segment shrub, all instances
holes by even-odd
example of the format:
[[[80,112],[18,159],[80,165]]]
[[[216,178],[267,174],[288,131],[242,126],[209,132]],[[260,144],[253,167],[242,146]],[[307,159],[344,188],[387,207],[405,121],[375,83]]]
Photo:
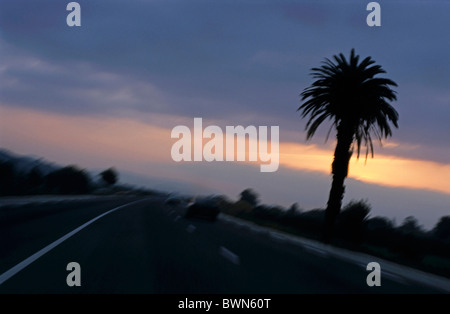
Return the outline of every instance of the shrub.
[[[439,221],[433,229],[432,232],[433,236],[439,239],[444,240],[450,240],[450,216],[443,216],[445,217],[441,217]]]
[[[118,175],[117,171],[113,168],[110,168],[100,173],[100,176],[104,182],[108,185],[114,185],[118,180]]]
[[[46,183],[46,187],[49,192],[57,194],[82,194],[90,192],[90,179],[86,172],[77,168],[76,166],[68,166],[63,168],[56,170],[48,174],[45,178]]]
[[[240,200],[243,201],[247,202],[249,204],[253,207],[257,206],[259,202],[257,193],[251,189],[244,189],[240,194]]]
[[[362,200],[360,201],[352,201],[345,206],[342,210],[337,219],[336,227],[337,235],[344,239],[346,241],[348,241],[354,244],[359,244],[362,242],[365,229],[367,224],[366,224],[371,208],[370,204],[367,203],[367,201]]]

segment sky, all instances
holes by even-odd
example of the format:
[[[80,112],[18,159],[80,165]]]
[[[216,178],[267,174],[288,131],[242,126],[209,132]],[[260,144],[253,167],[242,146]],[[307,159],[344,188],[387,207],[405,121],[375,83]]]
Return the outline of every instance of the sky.
[[[122,179],[134,184],[195,194],[220,193],[235,199],[244,188],[252,187],[265,203],[289,206],[296,201],[304,209],[325,208],[331,181],[330,170],[335,143],[333,134],[324,142],[330,124],[325,123],[312,140],[306,142],[305,121],[296,110],[301,104],[299,94],[313,82],[310,71],[325,59],[340,53],[348,56],[352,47],[362,57],[370,56],[387,71],[384,76],[395,81],[398,100],[392,104],[399,113],[399,128],[393,130],[393,137],[374,146],[375,158],[352,158],[344,203],[354,199],[367,199],[372,206],[372,215],[383,215],[400,221],[412,214],[427,228],[431,228],[442,215],[450,215],[450,122],[450,63],[446,59],[450,54],[449,0],[378,1],[381,7],[381,27],[369,27],[366,22],[368,1],[244,1],[100,0],[78,1],[81,7],[81,27],[69,27],[66,23],[68,0],[0,0],[0,146],[20,154],[34,155],[62,164],[72,163],[91,170],[115,166],[122,174]],[[202,117],[204,126],[215,125],[225,130],[225,126],[280,126],[279,170],[262,174],[258,165],[251,162],[173,162],[170,148],[177,141],[170,136],[174,126],[184,125],[193,130],[194,117]]]

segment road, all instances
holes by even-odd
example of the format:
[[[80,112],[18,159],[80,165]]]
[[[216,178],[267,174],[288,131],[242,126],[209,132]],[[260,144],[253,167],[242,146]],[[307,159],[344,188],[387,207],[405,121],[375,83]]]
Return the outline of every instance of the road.
[[[443,293],[438,289],[399,278],[394,275],[386,276],[382,272],[381,287],[370,287],[365,283],[368,272],[364,266],[337,258],[322,251],[299,246],[269,234],[257,232],[222,219],[213,223],[198,219],[187,219],[182,216],[182,208],[165,205],[163,197],[149,197],[145,199],[135,199],[124,197],[22,205],[0,208],[0,276],[4,281],[0,286],[0,293],[113,293],[190,294],[194,293],[211,294],[250,293],[254,294],[341,293]],[[65,281],[70,272],[66,268],[69,262],[77,262],[81,269],[81,286],[69,287]],[[22,269],[13,268],[40,251],[41,256]],[[60,239],[74,230],[78,231],[66,239]],[[42,254],[42,249],[53,243],[52,247]]]

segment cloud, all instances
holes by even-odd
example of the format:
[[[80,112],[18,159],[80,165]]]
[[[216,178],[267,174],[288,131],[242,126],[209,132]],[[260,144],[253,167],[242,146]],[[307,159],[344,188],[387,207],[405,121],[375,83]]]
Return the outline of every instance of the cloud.
[[[83,163],[88,167],[94,168],[105,164],[115,164],[119,167],[128,168],[133,171],[139,172],[139,167],[151,163],[167,162],[167,152],[170,152],[170,144],[167,140],[170,136],[170,132],[166,129],[151,125],[131,119],[111,117],[103,117],[105,118],[65,115],[1,106],[0,108],[1,116],[0,136],[2,146],[11,148],[19,153],[53,157],[64,163]]]
[[[283,11],[285,17],[294,21],[298,22],[303,25],[311,26],[316,27],[324,25],[330,22],[330,20],[332,17],[332,13],[329,7],[330,3],[327,4],[316,2],[309,1],[305,3],[290,3],[284,6]]]
[[[163,119],[167,124],[154,125],[151,118],[139,120],[123,117],[92,117],[65,115],[51,113],[45,114],[40,112],[3,106],[1,108],[2,117],[9,117],[1,120],[1,144],[27,154],[26,147],[43,147],[33,154],[47,156],[46,149],[58,150],[76,161],[76,157],[90,160],[89,167],[96,167],[91,161],[102,162],[106,159],[128,168],[127,163],[134,164],[130,171],[139,171],[139,166],[146,167],[150,164],[173,163],[171,156],[171,147],[178,139],[171,139],[171,129],[177,125],[185,125],[193,131],[193,121],[186,117],[163,115],[165,116],[153,117],[153,121]],[[365,182],[394,187],[403,187],[432,190],[450,194],[450,187],[447,183],[447,179],[450,175],[450,163],[446,164],[414,159],[378,154],[376,158],[364,162],[363,156],[359,161],[354,155],[350,163],[349,177]],[[292,169],[318,172],[329,175],[333,151],[332,143],[327,150],[313,145],[285,142],[280,142],[279,161],[281,166]],[[214,121],[203,120],[203,128],[213,125]],[[245,155],[248,161],[248,142]],[[162,175],[171,176],[167,173],[158,172]],[[172,175],[178,177],[172,169]],[[205,139],[203,145],[210,141]]]
[[[292,150],[311,159],[302,163],[293,158],[290,167],[302,171],[295,165],[314,164],[314,156],[304,152],[311,145],[331,158],[333,141],[323,144],[327,128],[325,124],[310,143],[305,141],[304,122],[296,111],[300,104],[299,93],[313,82],[308,72],[324,59],[340,52],[347,55],[353,46],[362,57],[370,55],[387,71],[386,75],[398,83],[398,102],[394,103],[400,114],[400,128],[394,131],[393,140],[398,146],[375,147],[375,160],[369,160],[363,171],[376,180],[375,166],[384,163],[398,166],[398,180],[403,176],[412,182],[429,186],[428,181],[444,173],[442,166],[450,163],[448,137],[450,133],[449,110],[450,63],[446,62],[450,51],[450,38],[448,16],[449,2],[382,1],[382,28],[368,28],[364,23],[367,12],[361,1],[331,1],[292,3],[292,1],[215,1],[211,3],[204,1],[79,1],[82,8],[82,28],[69,28],[65,23],[66,14],[65,3],[58,0],[30,0],[14,1],[0,0],[0,104],[5,107],[28,110],[30,117],[41,112],[43,120],[26,120],[42,127],[22,138],[0,126],[2,141],[20,149],[24,153],[36,150],[46,157],[45,151],[65,160],[84,161],[90,165],[102,154],[96,147],[103,147],[110,154],[107,160],[121,162],[127,151],[135,153],[129,157],[157,158],[153,165],[136,162],[130,171],[151,170],[168,177],[178,177],[174,169],[160,167],[158,156],[142,150],[142,142],[132,140],[119,154],[116,145],[99,132],[103,127],[127,142],[120,134],[132,136],[130,132],[167,130],[178,124],[188,124],[193,117],[201,117],[218,125],[280,125],[280,139],[285,143],[298,143]],[[85,121],[90,135],[75,128],[70,132],[55,132],[59,128],[64,131],[64,125],[57,123],[59,116],[72,116],[75,121]],[[98,136],[97,144],[82,144],[81,134],[88,138]],[[49,141],[39,146],[33,137],[40,138],[48,137]],[[411,178],[403,171],[416,167],[415,177]],[[58,152],[52,139],[58,137],[62,148]],[[407,166],[397,163],[403,160],[418,162]],[[324,162],[320,171],[329,171],[329,163]],[[396,157],[395,161],[385,160],[386,156]],[[116,129],[105,121],[114,122]],[[62,133],[71,140],[65,142]],[[426,168],[430,175],[423,174]],[[382,177],[389,178],[389,172]]]
[[[179,116],[163,116],[144,118],[140,121],[124,117],[93,117],[66,115],[12,107],[0,106],[0,146],[21,154],[41,156],[60,164],[74,164],[91,169],[102,169],[113,166],[126,173],[127,182],[136,177],[136,184],[149,186],[153,188],[179,188],[185,192],[201,194],[214,192],[236,197],[244,188],[253,187],[260,193],[264,202],[288,206],[296,201],[305,209],[325,207],[331,180],[329,173],[332,149],[324,150],[312,145],[303,145],[295,143],[280,143],[280,169],[273,173],[261,173],[258,164],[245,162],[197,162],[177,163],[171,160],[170,151],[175,140],[170,137],[171,128],[154,125],[151,121],[169,120],[171,124],[192,126],[193,121],[188,118]],[[412,213],[429,227],[441,216],[447,213],[450,202],[450,192],[446,183],[450,170],[450,165],[436,164],[425,161],[394,158],[379,156],[365,165],[363,161],[351,162],[345,203],[354,198],[358,199],[367,198],[374,206],[374,214],[404,218]],[[438,190],[442,187],[444,193],[425,191],[424,188]],[[214,121],[204,121],[204,126],[211,125]]]

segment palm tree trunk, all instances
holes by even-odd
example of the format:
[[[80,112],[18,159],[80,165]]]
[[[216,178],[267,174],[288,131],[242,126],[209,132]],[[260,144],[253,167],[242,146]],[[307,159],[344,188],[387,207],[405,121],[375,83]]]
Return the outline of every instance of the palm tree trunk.
[[[341,209],[343,196],[344,196],[345,188],[344,181],[348,174],[349,162],[352,154],[351,145],[353,141],[354,133],[353,128],[347,126],[346,123],[341,122],[337,128],[337,142],[334,155],[334,159],[332,165],[332,170],[333,178],[326,210],[323,234],[323,242],[328,243],[331,241],[335,221]]]

